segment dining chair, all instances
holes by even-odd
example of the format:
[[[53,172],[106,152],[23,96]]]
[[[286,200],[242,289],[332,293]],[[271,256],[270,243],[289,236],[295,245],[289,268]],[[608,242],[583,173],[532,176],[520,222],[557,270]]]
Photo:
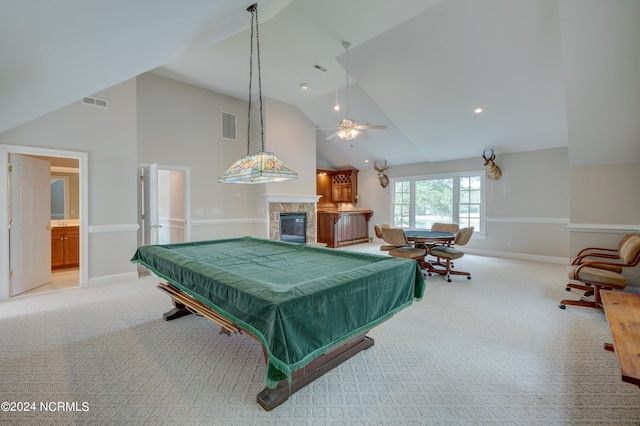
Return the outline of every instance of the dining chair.
[[[417,261],[422,269],[426,268],[424,259],[427,253],[427,250],[422,248],[417,248],[411,245],[403,229],[399,228],[384,227],[380,229],[384,240],[390,244],[396,247],[388,252],[389,255],[393,256],[413,259]]]
[[[464,256],[464,252],[453,246],[465,246],[470,240],[474,230],[473,226],[459,229],[455,236],[452,245],[438,244],[433,244],[429,250],[431,255],[439,259],[441,258],[445,260],[444,269],[438,268],[433,268],[428,271],[429,277],[433,272],[442,275],[446,275],[447,281],[451,283],[451,275],[462,275],[467,277],[467,279],[471,279],[471,275],[469,272],[459,271],[453,271],[451,267],[452,260],[460,258]]]
[[[636,233],[626,233],[621,239],[616,249],[599,247],[588,247],[581,249],[571,263],[573,265],[578,265],[590,260],[596,260],[593,258],[598,258],[611,259],[616,261],[620,261],[620,251],[628,239],[633,238],[640,237],[640,234]],[[622,267],[615,265],[605,265],[594,266],[603,269],[608,269],[619,273],[622,271]]]
[[[592,261],[598,258],[608,259],[612,259],[616,264],[607,264],[595,263],[590,266],[595,268],[604,269],[619,273],[622,273],[622,267],[617,264],[620,259],[620,251],[624,244],[628,239],[640,236],[640,234],[634,233],[628,233],[622,237],[618,245],[617,249],[598,247],[587,247],[580,250],[570,265],[580,265],[590,260]],[[566,291],[570,291],[573,288],[585,291],[582,298],[594,296],[594,288],[589,285],[586,286],[581,284],[569,283],[566,287]]]
[[[454,223],[441,223],[437,222],[432,224],[431,231],[442,232],[449,232],[455,234],[459,231],[459,225]],[[443,263],[440,258],[436,258],[436,262],[431,262],[432,265],[438,265],[446,268],[446,263]],[[426,247],[428,251],[435,243],[428,243]],[[449,267],[453,268],[454,266],[453,262],[451,262]],[[453,245],[454,243],[452,240],[450,243],[444,245]]]
[[[582,284],[567,283],[567,290],[578,289],[585,292],[579,300],[573,300],[565,299],[561,301],[559,307],[564,310],[567,305],[588,307],[602,309],[601,294],[601,289],[614,290],[625,290],[627,283],[627,279],[617,268],[621,271],[625,268],[637,266],[640,262],[640,234],[633,234],[636,236],[629,236],[619,247],[617,257],[603,257],[607,260],[588,260],[582,259],[582,262],[574,263],[567,268],[567,275],[570,280],[578,281]]]
[[[384,228],[389,228],[389,224],[374,224],[374,231],[377,238],[382,239],[384,240],[381,229]],[[393,245],[392,245],[385,241],[385,244],[380,245],[380,251],[390,251],[397,247]]]
[[[438,222],[432,224],[431,230],[433,231],[444,232],[448,232],[455,233],[459,231],[459,225],[454,223],[436,223]]]

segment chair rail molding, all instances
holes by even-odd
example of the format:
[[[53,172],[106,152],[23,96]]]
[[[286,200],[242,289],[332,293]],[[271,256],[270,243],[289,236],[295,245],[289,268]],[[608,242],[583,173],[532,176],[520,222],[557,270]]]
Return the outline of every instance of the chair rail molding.
[[[136,231],[141,227],[137,224],[112,224],[108,225],[89,225],[89,233],[102,233],[123,232],[127,232]]]
[[[520,223],[529,223],[552,224],[562,224],[567,225],[571,222],[569,218],[560,218],[538,217],[489,217],[489,216],[484,219],[488,222]]]
[[[236,224],[264,224],[268,223],[267,218],[238,218],[234,219],[213,219],[193,220],[191,223],[192,226],[223,225]]]
[[[640,232],[640,225],[626,224],[605,224],[583,223],[568,223],[567,229],[571,232],[582,232],[605,233],[617,233],[624,234],[632,232]]]

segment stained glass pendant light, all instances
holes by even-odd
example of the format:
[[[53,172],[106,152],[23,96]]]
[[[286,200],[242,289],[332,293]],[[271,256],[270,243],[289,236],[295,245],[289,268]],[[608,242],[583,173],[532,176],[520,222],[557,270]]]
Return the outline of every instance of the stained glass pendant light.
[[[261,88],[260,57],[257,4],[253,4],[247,9],[251,14],[250,72],[249,80],[248,118],[247,141],[247,155],[240,158],[219,178],[217,182],[224,183],[253,184],[275,182],[298,178],[298,174],[281,161],[271,152],[265,152],[265,146],[263,108],[263,104]],[[251,107],[252,101],[253,59],[253,51],[254,29],[255,33],[259,97],[261,137],[261,151],[250,154]]]

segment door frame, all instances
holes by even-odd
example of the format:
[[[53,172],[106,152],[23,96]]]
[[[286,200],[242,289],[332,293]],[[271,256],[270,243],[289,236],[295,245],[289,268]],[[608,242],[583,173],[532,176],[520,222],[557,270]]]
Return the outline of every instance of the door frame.
[[[88,286],[88,230],[89,226],[88,219],[88,153],[26,146],[0,144],[0,199],[8,206],[9,195],[8,190],[8,159],[9,153],[13,153],[25,155],[35,155],[77,159],[79,163],[79,201],[80,211],[79,215],[80,233],[80,259],[79,274],[81,287]],[[0,249],[0,260],[0,282],[0,301],[8,300],[10,292],[9,263],[9,221],[8,208],[0,208],[0,241],[2,245]]]

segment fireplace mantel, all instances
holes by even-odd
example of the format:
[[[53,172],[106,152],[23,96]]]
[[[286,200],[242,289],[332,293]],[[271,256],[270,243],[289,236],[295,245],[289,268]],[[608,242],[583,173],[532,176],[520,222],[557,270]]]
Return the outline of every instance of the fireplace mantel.
[[[315,195],[287,194],[263,194],[266,198],[269,203],[317,203],[321,196],[322,195]]]

